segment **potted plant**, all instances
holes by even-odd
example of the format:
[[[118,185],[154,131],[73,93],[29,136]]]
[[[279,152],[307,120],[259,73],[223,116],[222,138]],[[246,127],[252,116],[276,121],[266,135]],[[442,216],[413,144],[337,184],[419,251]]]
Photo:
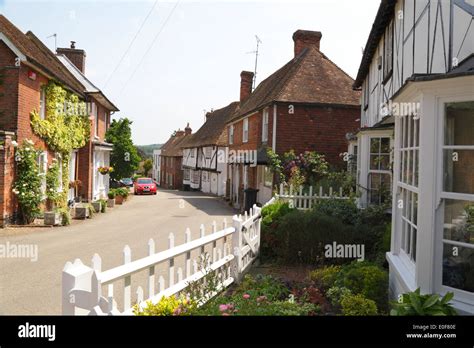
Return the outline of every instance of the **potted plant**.
[[[75,218],[78,219],[85,219],[89,217],[90,213],[90,211],[87,206],[87,203],[81,203],[81,205],[77,205],[75,208]]]
[[[114,189],[110,189],[108,193],[107,207],[112,208],[114,207],[115,203],[115,201],[116,193]]]
[[[95,212],[101,212],[102,210],[102,204],[100,200],[98,200],[91,203],[91,204],[94,209]]]
[[[53,211],[44,212],[44,225],[51,226],[55,226],[60,225],[62,220],[60,211],[55,210]]]
[[[107,207],[107,201],[108,200],[100,198],[102,199],[99,200],[101,204],[101,208],[100,212],[102,213],[106,213]]]
[[[123,204],[124,198],[123,188],[119,188],[115,190],[116,195],[115,196],[115,204],[119,204],[119,205]]]

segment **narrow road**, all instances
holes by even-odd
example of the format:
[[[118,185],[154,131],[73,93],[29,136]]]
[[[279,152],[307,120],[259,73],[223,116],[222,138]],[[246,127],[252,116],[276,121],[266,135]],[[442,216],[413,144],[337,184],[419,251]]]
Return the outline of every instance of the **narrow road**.
[[[122,250],[125,245],[130,245],[133,260],[148,255],[148,239],[154,238],[157,252],[167,249],[169,232],[175,233],[176,245],[184,243],[184,232],[188,226],[191,230],[193,240],[199,236],[199,225],[204,224],[206,228],[206,234],[210,233],[212,221],[216,221],[220,230],[224,217],[231,224],[234,212],[222,199],[192,192],[164,191],[160,189],[156,196],[133,196],[123,205],[110,209],[104,214],[98,214],[92,219],[84,221],[74,221],[72,225],[67,227],[41,228],[14,228],[0,229],[0,245],[15,245],[24,244],[38,246],[38,258],[35,262],[27,259],[0,257],[0,314],[61,314],[61,272],[66,262],[79,258],[87,265],[91,265],[90,261],[95,252],[102,257],[102,269],[104,270],[123,264]],[[145,274],[132,278],[132,288],[137,285],[145,285]],[[167,279],[166,273],[167,269],[165,265],[158,269],[156,279],[161,274]],[[118,285],[115,295],[120,306],[121,289]]]

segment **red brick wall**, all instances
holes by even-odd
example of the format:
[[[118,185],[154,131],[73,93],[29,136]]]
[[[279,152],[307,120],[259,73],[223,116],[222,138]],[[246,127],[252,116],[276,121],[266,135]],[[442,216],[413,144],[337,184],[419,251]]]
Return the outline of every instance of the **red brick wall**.
[[[179,157],[161,156],[161,164],[160,171],[161,169],[161,174],[160,186],[170,189],[182,189],[183,183],[183,179],[182,160],[182,156]],[[167,175],[172,175],[172,186],[167,181]],[[171,158],[173,163],[171,164]]]
[[[0,86],[0,130],[16,131],[17,124],[16,120],[18,101],[18,91],[19,67],[15,66],[15,56],[11,50],[0,40],[0,75],[2,75],[0,78],[3,82]]]
[[[306,151],[315,151],[325,155],[327,160],[331,165],[344,167],[345,165],[339,154],[347,151],[347,146],[346,133],[356,131],[358,124],[356,120],[360,118],[360,107],[312,106],[294,105],[294,114],[289,114],[289,104],[279,104],[277,108],[277,132],[276,149],[277,153],[281,154],[294,148],[296,154]]]
[[[98,133],[96,135],[95,129],[96,131],[96,123],[95,123],[97,120],[94,120],[92,131],[92,136],[98,136],[98,140],[103,141],[105,141],[105,135],[107,128],[107,124],[108,118],[107,116],[110,112],[105,108],[96,102],[97,108],[98,106],[98,121],[99,125],[98,129]]]

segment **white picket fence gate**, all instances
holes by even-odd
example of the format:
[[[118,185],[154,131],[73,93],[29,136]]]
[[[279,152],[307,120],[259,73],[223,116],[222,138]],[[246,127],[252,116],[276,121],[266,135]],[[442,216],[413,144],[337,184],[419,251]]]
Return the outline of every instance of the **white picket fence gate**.
[[[313,190],[313,186],[309,186],[309,192],[303,193],[303,187],[300,187],[299,190],[295,190],[292,186],[286,186],[280,183],[279,193],[274,196],[267,204],[276,200],[281,200],[289,202],[291,208],[296,208],[300,210],[306,210],[311,209],[317,200],[326,199],[350,199],[350,197],[343,194],[343,190],[341,186],[338,190],[334,190],[331,186],[327,192],[321,185],[318,190]]]
[[[147,301],[157,302],[164,296],[170,296],[178,294],[186,294],[186,289],[191,283],[201,280],[210,272],[217,272],[219,281],[218,292],[205,295],[206,301],[234,282],[240,280],[242,274],[246,272],[258,255],[260,242],[261,208],[254,205],[248,214],[233,216],[233,225],[228,227],[225,219],[221,230],[217,231],[217,224],[213,221],[211,234],[205,236],[205,227],[201,225],[199,238],[191,241],[191,232],[189,228],[184,232],[185,238],[185,244],[175,245],[175,237],[173,233],[168,234],[169,248],[164,251],[155,253],[155,242],[151,238],[148,243],[148,252],[149,256],[132,261],[130,248],[127,244],[123,250],[123,265],[104,271],[101,268],[102,261],[99,255],[95,254],[92,259],[91,267],[87,266],[77,259],[72,263],[67,261],[62,273],[62,315],[133,315],[131,279],[133,275],[139,272],[147,272],[147,284],[138,286],[136,290],[136,302],[141,308],[145,307]],[[210,259],[205,269],[199,269],[197,259],[191,260],[191,251],[197,250],[200,256],[205,255],[205,246],[210,246],[212,251],[208,254]],[[114,298],[114,283],[118,281],[123,281],[123,311],[120,311]],[[167,262],[168,274],[167,282],[162,275],[158,279],[158,292],[155,291],[156,280],[155,273],[156,266]],[[175,258],[185,255],[184,270],[180,268],[175,269]],[[107,296],[102,296],[102,286],[107,286]],[[217,243],[222,239],[222,245],[218,247]],[[232,250],[228,243],[231,237]],[[148,290],[145,298],[144,288]]]

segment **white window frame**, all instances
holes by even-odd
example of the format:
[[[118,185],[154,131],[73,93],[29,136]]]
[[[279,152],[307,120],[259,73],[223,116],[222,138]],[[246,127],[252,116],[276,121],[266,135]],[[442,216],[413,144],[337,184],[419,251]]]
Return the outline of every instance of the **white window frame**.
[[[40,119],[44,120],[46,117],[46,95],[45,86],[41,86],[40,91],[40,104],[39,113]]]
[[[229,128],[229,143],[231,146],[234,142],[234,125],[230,125]]]
[[[44,151],[39,154],[38,159],[38,163],[39,171],[42,175],[41,182],[41,187],[42,199],[46,198],[46,177],[48,165],[48,155],[47,151]]]
[[[263,110],[262,119],[262,142],[267,142],[268,140],[268,131],[269,115],[269,111],[268,107]]]
[[[247,143],[249,139],[249,120],[248,118],[244,118],[243,120],[243,124],[242,131],[243,131],[242,136],[242,141],[243,143]]]
[[[371,151],[371,145],[372,139],[376,139],[389,138],[389,146],[391,150],[393,147],[393,143],[392,138],[388,136],[376,135],[372,135],[368,137],[369,155],[368,159],[367,186],[368,190],[369,188],[369,193],[367,199],[367,204],[370,205],[371,203],[371,183],[370,179],[372,174],[388,174],[390,177],[390,182],[392,182],[392,172],[389,170],[375,169],[371,169],[371,157],[373,153]],[[389,153],[389,163],[391,163],[392,159],[391,153]],[[392,185],[391,183],[389,190],[392,191]],[[378,152],[379,155],[387,153]],[[381,144],[379,147],[379,152],[380,150]]]
[[[434,265],[437,275],[436,287],[440,293],[453,292],[456,300],[467,303],[471,305],[474,303],[474,292],[470,292],[460,289],[451,287],[443,284],[443,248],[445,243],[450,244],[454,244],[450,241],[444,239],[444,208],[446,199],[452,200],[469,201],[474,202],[474,194],[469,194],[444,191],[443,175],[444,171],[444,150],[453,148],[469,150],[474,150],[474,145],[445,145],[445,123],[446,111],[445,106],[449,103],[457,103],[473,101],[474,96],[461,96],[441,98],[438,99],[438,113],[439,117],[438,122],[438,153],[439,163],[437,169],[439,174],[437,178],[437,194],[441,203],[436,216],[436,221],[440,221],[437,227],[435,243],[435,249],[437,249],[437,254],[436,261]],[[462,243],[461,247],[474,248],[473,244],[470,245]]]

